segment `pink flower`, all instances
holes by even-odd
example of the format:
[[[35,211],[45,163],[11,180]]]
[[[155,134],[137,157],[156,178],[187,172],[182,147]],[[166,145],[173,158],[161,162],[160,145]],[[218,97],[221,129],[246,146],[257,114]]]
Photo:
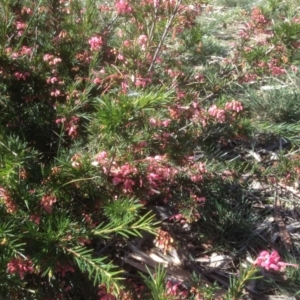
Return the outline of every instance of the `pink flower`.
[[[32,214],[29,219],[35,223],[35,224],[39,225],[40,223],[40,219],[41,219],[39,215],[35,214]]]
[[[19,258],[15,258],[17,259],[12,259],[7,265],[7,272],[12,274],[14,273],[18,273],[20,278],[23,279],[24,279],[25,272],[26,273],[33,273],[34,271],[34,269],[30,260],[21,259]]]
[[[61,124],[65,123],[66,119],[67,118],[59,118],[58,119],[57,118],[55,122],[56,124],[63,123]]]
[[[100,50],[103,44],[103,42],[102,37],[95,36],[91,38],[88,41],[88,42],[90,45],[90,49],[91,51],[95,51]]]
[[[170,124],[171,120],[167,119],[169,120],[166,120],[162,121],[162,125],[165,127],[166,127]]]
[[[257,266],[263,267],[264,269],[269,270],[281,271],[285,269],[287,265],[288,266],[292,266],[297,268],[299,266],[295,264],[291,264],[283,262],[280,261],[280,257],[277,251],[273,250],[269,255],[269,252],[267,251],[262,251],[254,262],[254,265]]]
[[[268,21],[263,14],[260,8],[258,7],[253,7],[252,10],[251,18],[254,22],[257,25],[255,26],[263,25],[268,23]]]
[[[46,61],[52,60],[53,56],[54,55],[49,54],[45,54],[43,57],[43,60]]]
[[[216,105],[213,105],[209,108],[208,112],[210,115],[215,116],[216,116],[218,109]]]
[[[205,81],[205,76],[202,74],[196,74],[194,78],[196,79],[194,80],[198,80],[200,83],[204,83]]]
[[[27,72],[24,73],[20,72],[15,72],[14,75],[17,80],[27,80],[25,79],[31,75]]]
[[[77,125],[76,124],[78,123],[79,119],[77,116],[72,116],[68,122],[66,122],[66,118],[59,118],[55,120],[55,123],[58,124],[65,124],[64,128],[68,135],[73,139],[78,135]],[[56,97],[60,94],[54,92],[59,90],[56,90],[51,93],[52,96],[56,96]]]
[[[21,36],[26,28],[27,27],[26,23],[21,22],[17,21],[15,24],[15,26],[18,32],[18,35]]]
[[[63,61],[59,58],[55,58],[51,61],[53,62],[49,62],[49,65],[55,65],[60,62]]]
[[[138,44],[141,45],[145,45],[147,43],[148,39],[146,35],[140,35],[138,39]]]
[[[31,9],[31,8],[24,6],[21,11],[21,14],[26,14],[31,15],[33,13]]]
[[[141,49],[144,50],[146,49],[147,41],[148,41],[148,37],[145,35],[140,35],[138,39],[138,43],[140,47],[141,45]]]
[[[124,0],[118,0],[120,1],[116,1],[115,6],[116,9],[118,14],[130,14],[132,11],[132,7],[130,6],[128,1]]]
[[[56,77],[48,77],[46,80],[47,84],[51,84],[49,83],[53,84],[57,82],[58,80],[58,78]]]
[[[121,88],[123,93],[126,93],[129,86],[128,85],[126,82],[121,82]]]
[[[278,76],[283,75],[287,73],[285,69],[283,68],[282,68],[275,66],[271,63],[268,64],[268,65],[270,69],[272,75],[274,76]]]
[[[142,87],[142,88],[146,87],[147,83],[151,82],[151,80],[152,79],[148,78],[137,77],[135,81],[135,86],[138,87]]]
[[[135,184],[135,182],[133,180],[129,179],[125,179],[124,182],[124,187],[125,191],[130,192],[132,192],[132,188]]]
[[[26,27],[26,24],[21,22],[16,22],[16,24],[15,25],[18,30],[23,29],[27,28]]]
[[[152,182],[153,181],[161,181],[162,179],[162,177],[157,174],[153,173],[149,173],[147,176],[147,179]]]
[[[181,300],[183,298],[186,298],[188,295],[188,291],[184,288],[180,282],[176,283],[171,282],[173,281],[168,281],[166,285],[167,291],[167,295],[175,296],[179,296]]]
[[[207,171],[205,163],[200,162],[198,168],[201,173],[207,173]]]
[[[132,43],[128,40],[125,40],[123,43],[124,47],[129,47],[131,44]]]
[[[33,48],[28,47],[26,46],[22,46],[20,53],[20,54],[29,56],[32,55],[33,52]]]
[[[181,221],[179,220],[184,219],[184,216],[181,214],[176,214],[172,215],[169,219],[169,220],[173,220],[173,219],[177,221]]]
[[[154,118],[153,117],[149,119],[149,123],[153,126],[159,126],[158,121]]]
[[[68,131],[68,135],[73,138],[77,136],[78,132],[77,131],[77,127],[76,125],[72,125],[72,127],[71,125]]]
[[[225,108],[226,110],[230,110],[234,111],[239,112],[243,110],[243,106],[242,105],[239,101],[234,100],[230,102],[228,102],[225,104]]]
[[[298,67],[294,65],[291,65],[290,67],[293,72],[296,73],[297,73],[298,69]]]
[[[201,175],[192,175],[190,178],[192,182],[199,182],[203,180],[203,176]]]
[[[56,89],[51,92],[51,96],[56,97],[58,97],[60,94],[60,90]]]
[[[218,110],[218,112],[216,116],[217,119],[219,123],[224,123],[225,121],[225,111],[223,110]]]
[[[101,79],[99,78],[95,78],[93,81],[93,83],[97,85],[100,84],[101,84]]]
[[[17,211],[17,205],[16,205],[6,189],[5,189],[0,186],[0,199],[2,198],[4,203],[6,207],[6,211],[9,213],[13,213]]]
[[[187,94],[183,91],[181,91],[178,89],[176,90],[177,98],[178,100],[183,99],[186,95]]]
[[[225,121],[225,110],[222,109],[218,109],[216,105],[212,105],[209,109],[208,112],[211,116],[215,117],[219,123],[224,123]]]
[[[124,60],[124,55],[123,55],[119,53],[117,57],[119,61],[120,59],[120,61]]]
[[[206,198],[204,197],[197,197],[196,195],[195,200],[199,203],[205,203],[206,202]]]
[[[107,152],[105,151],[103,151],[99,153],[96,158],[98,162],[102,162],[103,160],[107,158]]]
[[[53,204],[57,201],[55,196],[53,195],[44,195],[42,198],[40,205],[41,203],[41,205],[47,213],[51,214],[52,212],[52,208]]]
[[[123,179],[119,177],[114,177],[112,180],[113,185],[118,185],[118,184],[123,182]]]

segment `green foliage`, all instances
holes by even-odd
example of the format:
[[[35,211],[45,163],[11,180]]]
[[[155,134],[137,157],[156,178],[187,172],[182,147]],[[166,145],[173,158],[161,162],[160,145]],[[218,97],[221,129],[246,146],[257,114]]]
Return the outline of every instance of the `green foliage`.
[[[101,283],[113,288],[114,292],[118,294],[122,285],[118,282],[124,278],[120,277],[121,271],[115,266],[110,262],[105,263],[106,258],[103,257],[97,258],[92,257],[92,249],[87,249],[84,247],[77,246],[79,247],[64,250],[71,255],[75,261],[79,269],[84,273],[86,272],[91,280],[92,280],[95,285]]]
[[[241,0],[243,1],[237,0],[219,0],[218,2],[222,5],[226,6],[227,7],[249,7],[253,5],[253,1],[251,0]]]
[[[211,200],[206,206],[202,212],[203,216],[198,226],[203,228],[202,233],[199,237],[199,239],[203,239],[204,234],[206,238],[210,237],[214,240],[215,247],[230,247],[234,251],[240,249],[248,240],[251,236],[254,227],[257,221],[257,217],[252,210],[251,205],[247,200],[243,199],[243,194],[242,187],[237,188],[235,191],[230,191],[230,181],[226,184],[217,181],[210,183],[210,188],[207,192],[212,194],[208,194],[205,196]],[[208,226],[205,224],[211,224]]]
[[[300,96],[299,91],[295,90],[294,91],[283,88],[281,89],[274,89],[269,91],[261,92],[250,91],[248,97],[244,101],[246,108],[250,110],[251,114],[258,115],[262,121],[266,121],[274,123],[283,123],[288,122],[292,123],[298,121],[300,117],[299,111],[300,105]],[[276,83],[274,82],[269,85],[276,87]]]
[[[138,209],[142,207],[143,206],[136,201],[137,200],[131,199],[125,199],[122,201],[112,201],[108,203],[105,207],[104,211],[106,216],[114,223],[119,224],[126,224],[132,221],[136,218],[138,213]]]
[[[166,281],[166,271],[162,265],[158,265],[153,274],[148,268],[148,276],[144,275],[145,274],[140,274],[144,280],[145,283],[151,292],[151,299],[156,300],[165,300],[169,299],[169,298],[166,293],[166,289],[165,288],[166,284],[165,279]]]
[[[243,291],[248,281],[261,278],[261,276],[255,276],[256,272],[257,274],[257,269],[253,266],[248,266],[248,267],[244,269],[240,269],[239,276],[237,277],[231,277],[230,280],[230,287],[224,299],[229,300],[233,299],[231,300],[240,299],[243,295]]]
[[[133,215],[136,214],[136,209],[141,205],[137,204],[131,206],[131,210],[126,212],[124,210],[127,204],[125,199],[125,205],[121,204],[123,207],[123,212],[117,212],[116,217],[113,218],[115,219],[105,226],[101,224],[92,231],[94,235],[99,236],[106,238],[115,233],[125,236],[127,239],[130,236],[141,236],[141,231],[146,231],[154,234],[156,229],[152,226],[156,225],[153,221],[154,216],[148,213],[143,216],[139,216],[139,219],[133,223]]]
[[[131,123],[139,125],[139,127],[135,128],[135,131],[141,130],[144,125],[145,118],[155,111],[165,106],[172,101],[171,92],[156,91],[152,92],[134,96],[126,95],[122,95],[118,97],[104,96],[100,99],[96,99],[97,102],[96,107],[96,122],[95,126],[99,126],[98,128],[105,134],[122,134],[122,132],[126,132],[126,127],[130,126]]]
[[[273,28],[276,38],[279,39],[285,44],[289,47],[293,47],[292,43],[298,41],[300,32],[300,25],[299,23],[289,22],[285,22],[274,26],[274,28]]]

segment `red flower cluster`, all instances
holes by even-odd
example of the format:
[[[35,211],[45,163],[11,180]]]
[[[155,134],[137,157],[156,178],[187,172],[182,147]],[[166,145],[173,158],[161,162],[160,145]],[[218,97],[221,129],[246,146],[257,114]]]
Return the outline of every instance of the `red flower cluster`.
[[[171,298],[174,299],[186,299],[188,295],[188,291],[187,289],[183,287],[182,283],[180,282],[175,283],[169,280],[166,285],[167,291],[167,295],[180,297],[178,298]]]
[[[13,213],[16,212],[17,208],[16,204],[14,202],[8,192],[4,188],[0,187],[0,199],[3,199],[3,201],[6,207],[6,211],[9,213]]]
[[[88,41],[88,42],[90,45],[90,50],[92,51],[96,51],[100,50],[103,44],[103,41],[101,37],[95,36],[91,38]]]
[[[254,262],[254,265],[262,267],[267,270],[271,270],[280,271],[284,270],[286,267],[287,266],[292,266],[297,268],[299,266],[295,264],[286,263],[279,260],[281,259],[277,251],[275,251],[275,250],[270,253],[267,251],[262,251]]]
[[[116,1],[115,6],[116,9],[118,14],[130,14],[132,11],[132,7],[130,6],[128,1],[124,0],[118,0],[120,1]]]
[[[125,164],[120,167],[118,167],[112,166],[111,171],[111,175],[113,176],[112,183],[115,185],[122,183],[124,192],[132,192],[132,189],[135,184],[134,180],[130,179],[131,176],[136,174],[137,173],[137,169],[126,162]]]
[[[52,212],[52,208],[53,204],[57,201],[55,196],[53,195],[45,195],[43,197],[42,196],[41,205],[47,213],[51,214]]]
[[[15,258],[17,259],[12,259],[7,265],[7,272],[12,274],[17,273],[18,273],[21,279],[23,279],[25,275],[25,273],[33,273],[34,271],[34,269],[32,265],[32,261],[19,258]]]

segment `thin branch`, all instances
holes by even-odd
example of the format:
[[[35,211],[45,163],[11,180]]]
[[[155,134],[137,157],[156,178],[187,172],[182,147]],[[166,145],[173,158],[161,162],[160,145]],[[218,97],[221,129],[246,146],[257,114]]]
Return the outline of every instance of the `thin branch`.
[[[175,8],[172,14],[165,27],[165,29],[158,45],[155,52],[148,70],[148,72],[149,74],[152,70],[154,66],[154,64],[159,53],[166,37],[169,32],[169,30],[174,19],[176,15],[181,4],[182,0],[179,0],[177,3]]]

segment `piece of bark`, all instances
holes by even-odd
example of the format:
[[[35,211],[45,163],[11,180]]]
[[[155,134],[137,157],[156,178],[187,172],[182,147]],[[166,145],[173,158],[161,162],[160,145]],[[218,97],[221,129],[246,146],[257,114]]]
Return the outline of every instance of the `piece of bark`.
[[[274,201],[274,219],[278,227],[279,231],[279,235],[281,239],[282,242],[289,251],[292,250],[292,243],[290,235],[283,221],[281,214],[281,206],[280,201],[278,196],[276,194]]]
[[[132,252],[128,253],[127,257],[124,258],[124,262],[143,272],[148,273],[148,270],[154,273],[157,266],[158,268],[159,263],[151,258],[151,257],[136,247],[132,244],[129,244],[129,247]],[[190,270],[186,270],[179,266],[176,266],[168,262],[167,261],[164,265],[167,275],[167,279],[181,282],[189,288],[193,287],[192,286],[192,274]],[[222,289],[218,289],[214,295],[214,299],[218,300],[222,300],[226,290]],[[211,285],[213,284],[202,275],[200,280],[206,285]]]

